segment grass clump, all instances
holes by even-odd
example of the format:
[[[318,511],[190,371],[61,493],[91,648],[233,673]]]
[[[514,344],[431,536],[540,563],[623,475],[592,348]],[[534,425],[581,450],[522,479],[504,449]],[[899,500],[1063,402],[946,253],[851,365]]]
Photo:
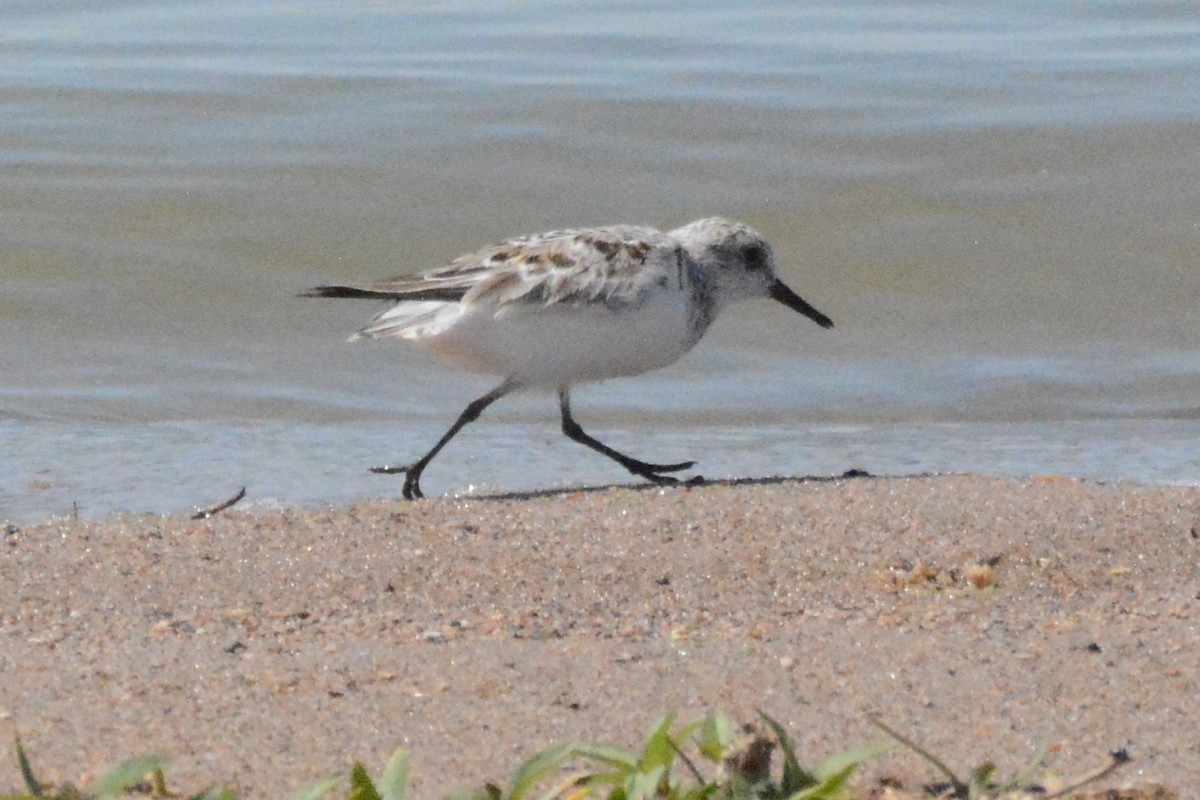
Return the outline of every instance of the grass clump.
[[[55,790],[37,779],[28,755],[17,736],[15,740],[16,757],[26,792],[0,796],[0,800],[117,800],[135,794],[160,798],[179,798],[166,789],[164,773],[168,760],[160,756],[147,756],[130,759],[108,769],[81,789],[68,781]],[[213,790],[192,796],[189,800],[237,800],[233,794],[225,790]]]
[[[874,719],[874,723],[900,744],[933,765],[946,779],[914,794],[883,784],[869,793],[849,787],[850,777],[863,762],[893,747],[886,743],[851,749],[810,768],[801,765],[793,739],[777,721],[760,711],[761,727],[737,726],[727,715],[711,714],[701,720],[678,725],[672,713],[656,721],[638,750],[573,741],[555,743],[522,763],[505,786],[493,784],[452,793],[447,800],[835,800],[853,798],[995,800],[1082,798],[1080,788],[1106,777],[1130,759],[1122,750],[1110,755],[1110,762],[1098,771],[1063,788],[1050,789],[1037,783],[1046,776],[1046,749],[1009,779],[998,778],[994,764],[985,763],[963,778],[916,743]],[[40,782],[18,737],[15,752],[26,791],[0,796],[0,800],[118,800],[131,797],[183,800],[184,796],[166,789],[164,774],[167,759],[157,756],[130,759],[108,770],[80,790],[68,782],[56,788]],[[347,774],[332,776],[310,783],[291,796],[291,800],[408,800],[410,759],[403,749],[396,751],[375,780],[361,763],[355,763]],[[1162,800],[1173,796],[1160,786],[1147,793],[1106,793],[1095,797]],[[217,788],[186,796],[186,800],[238,800],[232,790]],[[775,751],[782,753],[776,767]]]
[[[762,713],[770,736],[737,727],[726,715],[711,714],[702,720],[676,726],[673,713],[660,719],[652,728],[639,751],[575,741],[555,743],[521,764],[505,787],[492,784],[453,793],[448,800],[718,800],[831,800],[843,796],[847,780],[861,762],[881,751],[876,747],[861,748],[838,755],[810,769],[802,768],[790,737],[779,723]],[[125,797],[180,798],[165,787],[166,758],[153,756],[130,760],[113,767],[81,790],[67,782],[55,790],[39,781],[18,738],[16,752],[26,792],[0,796],[0,800],[118,800]],[[354,764],[347,776],[332,776],[313,782],[292,795],[292,800],[326,800],[336,797],[352,800],[407,800],[409,766],[407,752],[398,749],[375,781],[360,762]],[[238,800],[228,789],[212,789],[190,796],[187,800]],[[772,753],[778,747],[783,753],[781,769],[772,770]]]
[[[774,736],[748,735],[724,715],[712,714],[702,720],[675,727],[675,715],[664,716],[651,729],[640,751],[569,741],[550,746],[521,765],[506,788],[493,785],[454,794],[451,800],[649,800],[819,800],[841,797],[848,778],[860,763],[880,751],[876,748],[860,748],[834,757],[810,770],[801,767],[790,737],[776,721],[763,713],[762,717]],[[772,751],[777,747],[783,752],[782,767],[778,772],[772,769]]]
[[[1051,791],[1039,782],[1048,773],[1047,758],[1050,748],[1042,747],[1031,761],[1009,778],[998,778],[995,763],[986,762],[972,770],[965,780],[938,758],[912,740],[894,730],[879,720],[872,718],[874,724],[902,745],[935,767],[947,779],[927,786],[927,796],[957,800],[1000,800],[1004,798],[1019,798],[1036,797],[1040,800],[1053,800],[1057,798],[1076,797],[1082,788],[1107,777],[1132,759],[1125,750],[1111,751],[1109,763],[1091,774],[1070,782],[1065,786]]]

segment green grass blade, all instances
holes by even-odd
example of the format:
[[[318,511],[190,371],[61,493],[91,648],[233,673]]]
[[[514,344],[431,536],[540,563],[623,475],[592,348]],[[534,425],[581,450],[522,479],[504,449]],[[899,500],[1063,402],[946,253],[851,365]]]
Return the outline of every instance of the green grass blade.
[[[488,783],[485,787],[466,789],[461,789],[453,791],[446,796],[446,800],[502,800],[502,792],[496,785]]]
[[[831,774],[814,786],[809,787],[791,796],[788,800],[829,800],[840,795],[846,783],[857,767],[857,764],[850,764],[839,772]]]
[[[158,756],[147,756],[128,760],[108,770],[93,781],[84,789],[83,795],[94,800],[107,800],[111,798],[119,798],[128,789],[139,782],[148,774],[164,768],[168,762],[166,758]]]
[[[386,766],[380,778],[378,787],[382,800],[406,800],[409,771],[409,758],[404,748],[399,748],[393,754]]]
[[[743,777],[739,774],[733,774],[729,780],[727,791],[729,800],[758,800],[750,783]]]
[[[231,789],[218,787],[210,789],[199,794],[193,796],[188,800],[239,800]],[[162,796],[172,797],[175,795],[168,794]]]
[[[704,724],[704,720],[697,720],[682,726],[670,735],[678,742],[686,740],[691,738],[695,732],[701,729]]]
[[[593,794],[590,786],[595,783],[604,783],[596,780],[596,776],[583,771],[577,771],[572,773],[561,776],[557,782],[541,795],[540,800],[556,800],[560,798],[581,797]]]
[[[668,742],[670,745],[673,753],[673,757],[677,756],[687,760],[690,767],[691,765],[683,751],[679,743],[685,743],[693,738],[696,731],[700,730],[704,723],[703,720],[698,720],[682,726],[674,732],[668,734]]]
[[[672,743],[669,732],[676,716],[672,713],[664,716],[656,723],[647,737],[640,757],[637,766],[640,772],[647,772],[660,768],[668,768],[673,762],[676,750]]]
[[[702,756],[714,763],[720,763],[726,755],[736,737],[737,729],[733,720],[724,714],[716,713],[710,713],[705,719],[699,729],[699,734],[696,740],[697,747]]]
[[[638,761],[638,755],[632,751],[625,748],[614,746],[578,743],[575,752],[579,757],[620,769],[629,770],[636,768]]]
[[[360,762],[356,762],[353,766],[350,773],[350,787],[349,800],[382,800],[378,791],[371,780],[365,768]]]
[[[151,777],[152,786],[151,793],[153,797],[167,797],[171,795],[166,786],[164,770],[160,768],[153,771]]]
[[[565,741],[550,746],[529,759],[520,766],[514,775],[505,800],[523,800],[528,792],[543,778],[562,767],[575,756],[577,744],[572,741]]]
[[[644,800],[658,797],[660,784],[667,773],[667,766],[661,764],[648,769],[639,771],[631,776],[626,792],[627,800]]]
[[[789,796],[809,787],[820,783],[817,777],[801,767],[797,758],[793,741],[782,725],[764,712],[759,709],[759,714],[775,734],[783,754],[783,771],[781,779],[780,791],[785,796]]]
[[[291,800],[319,800],[324,797],[336,787],[345,782],[345,776],[335,775],[316,780],[303,787],[291,796]]]
[[[996,766],[989,762],[981,765],[972,772],[967,785],[967,796],[972,799],[985,797],[989,792],[992,785],[992,778],[996,770]]]
[[[892,749],[891,744],[884,742],[880,742],[850,749],[830,757],[812,770],[813,774],[818,780],[823,782],[829,777],[840,773],[848,767],[856,767],[869,760],[885,753]]]
[[[44,796],[40,782],[35,777],[29,758],[21,743],[19,735],[15,735],[14,740],[17,759],[23,781],[31,797],[39,798]]]

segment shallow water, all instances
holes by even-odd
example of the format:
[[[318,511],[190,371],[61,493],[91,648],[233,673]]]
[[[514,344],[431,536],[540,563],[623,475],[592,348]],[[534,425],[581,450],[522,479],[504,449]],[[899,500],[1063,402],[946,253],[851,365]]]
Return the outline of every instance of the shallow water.
[[[376,277],[428,267],[512,234],[621,220],[671,226],[711,213],[746,219],[770,236],[789,283],[838,323],[829,333],[768,303],[735,308],[684,361],[656,374],[580,389],[575,406],[588,429],[651,459],[698,458],[706,476],[970,470],[999,475],[1063,473],[1112,480],[1200,483],[1200,267],[1200,13],[1189,4],[872,4],[607,6],[597,11],[581,4],[401,5],[353,11],[319,4],[162,3],[8,3],[0,11],[0,213],[4,218],[0,308],[0,517],[20,522],[68,512],[177,511],[217,501],[247,483],[250,501],[313,503],[396,491],[396,481],[365,474],[365,465],[411,457],[429,445],[466,402],[491,387],[396,344],[343,342],[376,306],[293,297],[313,283]],[[560,437],[550,398],[506,399],[429,469],[430,493],[624,481],[621,471]]]

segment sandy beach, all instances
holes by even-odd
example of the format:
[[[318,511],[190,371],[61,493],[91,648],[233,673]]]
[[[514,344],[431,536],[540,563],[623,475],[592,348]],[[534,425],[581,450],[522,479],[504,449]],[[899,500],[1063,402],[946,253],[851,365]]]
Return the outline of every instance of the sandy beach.
[[[183,791],[224,783],[251,797],[277,797],[360,759],[377,771],[397,745],[410,749],[417,797],[434,798],[453,788],[505,780],[521,759],[556,739],[571,737],[633,746],[658,716],[673,709],[688,719],[719,709],[747,722],[760,707],[785,723],[811,761],[881,737],[867,719],[873,713],[965,772],[988,758],[1013,771],[1050,742],[1059,774],[1085,773],[1121,747],[1135,759],[1110,785],[1161,783],[1187,798],[1200,783],[1200,489],[1096,484],[1051,477],[1020,481],[944,476],[777,481],[669,489],[621,487],[524,497],[378,501],[338,508],[274,509],[237,506],[208,520],[138,515],[88,523],[59,520],[7,530],[0,548],[0,739],[19,732],[43,778],[80,780],[123,757],[159,752],[173,759],[168,781]],[[914,784],[937,776],[910,753],[872,761],[866,777],[893,776]],[[0,791],[21,786],[14,758],[0,758]]]

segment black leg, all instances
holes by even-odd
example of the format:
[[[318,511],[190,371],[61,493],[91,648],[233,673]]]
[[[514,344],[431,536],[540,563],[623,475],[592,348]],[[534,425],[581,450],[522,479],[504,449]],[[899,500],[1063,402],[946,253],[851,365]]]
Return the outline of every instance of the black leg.
[[[669,464],[656,464],[644,462],[625,455],[605,445],[586,433],[572,416],[570,408],[569,390],[561,387],[559,394],[563,433],[572,440],[582,444],[612,459],[634,474],[656,483],[675,483],[678,479],[662,474],[690,469],[697,462],[691,461]]]
[[[403,497],[409,501],[423,496],[419,483],[422,472],[439,452],[465,425],[476,420],[485,409],[494,402],[517,388],[514,383],[507,381],[494,390],[470,403],[450,428],[430,451],[416,462],[408,466],[396,467],[387,466],[371,468],[372,472],[383,474],[405,473],[406,477],[403,487]]]

